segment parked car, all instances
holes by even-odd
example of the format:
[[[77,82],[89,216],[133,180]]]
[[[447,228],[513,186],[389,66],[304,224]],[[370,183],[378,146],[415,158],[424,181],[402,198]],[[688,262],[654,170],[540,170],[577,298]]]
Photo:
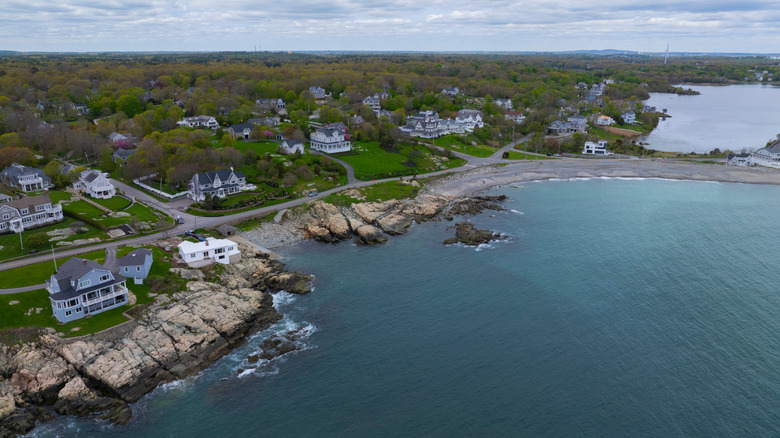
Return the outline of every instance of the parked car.
[[[184,232],[185,236],[194,237],[196,233],[195,234],[194,230],[188,230]]]
[[[181,216],[177,216],[176,221],[177,224],[184,224],[184,220]]]
[[[313,192],[308,195],[310,197],[314,197],[318,195],[318,192]]]

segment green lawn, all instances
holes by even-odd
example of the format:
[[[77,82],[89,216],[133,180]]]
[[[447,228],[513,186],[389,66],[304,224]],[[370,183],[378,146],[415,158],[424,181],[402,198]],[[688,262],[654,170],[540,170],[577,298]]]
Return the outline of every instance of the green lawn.
[[[397,176],[418,174],[437,170],[443,168],[455,167],[461,164],[462,160],[454,158],[448,159],[446,163],[439,165],[428,147],[417,147],[416,150],[410,145],[403,146],[399,153],[391,153],[380,148],[378,142],[355,142],[354,153],[337,156],[342,160],[354,167],[356,179],[369,180]],[[414,167],[405,165],[411,159],[418,165]]]
[[[488,157],[498,150],[494,148],[486,145],[480,145],[474,146],[471,142],[470,137],[467,137],[466,144],[461,143],[461,138],[453,134],[451,135],[444,136],[434,140],[434,144],[437,146],[442,147],[476,157]]]
[[[54,271],[54,261],[47,261],[20,267],[10,270],[0,271],[0,288],[12,288],[29,286],[43,283],[50,278]],[[105,260],[105,250],[99,250],[76,256],[92,260],[102,264]],[[57,265],[60,266],[72,257],[64,257],[62,258],[57,258]]]
[[[0,295],[0,330],[12,328],[27,327],[31,326],[38,327],[49,327],[56,326],[57,322],[52,313],[49,297],[49,293],[44,289],[40,289],[33,291],[14,294]],[[10,306],[11,301],[18,301],[19,303]],[[35,308],[43,309],[36,314]],[[30,315],[24,315],[33,309]]]
[[[43,227],[27,230],[21,233],[24,244],[24,249],[21,248],[19,235],[15,233],[11,233],[0,235],[0,260],[5,260],[29,254],[34,250],[38,252],[50,250],[52,244],[58,249],[57,242],[48,242],[48,236],[45,240],[41,238],[41,243],[31,242],[27,240],[32,236],[42,234],[52,230],[66,228],[76,220],[67,217],[61,222]],[[104,238],[105,234],[100,230],[88,224],[82,222],[83,226],[89,230],[81,234],[74,234],[61,241],[71,241],[96,237]]]
[[[133,206],[126,210],[123,211],[133,216],[140,221],[144,221],[152,223],[152,224],[158,220],[160,216],[156,211],[145,205],[138,202],[136,202]]]
[[[131,201],[121,196],[115,196],[108,199],[100,199],[96,198],[90,199],[93,201],[113,211],[120,211],[127,207],[131,204]]]
[[[552,157],[542,156],[538,155],[530,154],[519,151],[510,150],[508,151],[509,155],[507,159],[512,160],[536,160],[555,159]],[[517,146],[514,147],[517,148]]]
[[[236,141],[234,148],[244,153],[251,149],[253,149],[258,157],[268,154],[273,154],[279,146],[279,143],[272,141]]]
[[[61,201],[68,201],[71,199],[72,195],[69,193],[64,191],[54,190],[50,190],[49,193],[50,199],[55,203]]]
[[[101,215],[105,214],[105,212],[83,200],[75,201],[63,205],[63,213],[69,216],[78,218],[83,217],[98,219]]]
[[[392,199],[398,199],[413,198],[424,183],[425,179],[417,179],[418,183],[420,183],[420,187],[414,187],[409,184],[399,184],[399,181],[388,181],[357,189],[366,200],[356,199],[348,196],[341,192],[333,194],[323,198],[322,201],[341,206],[348,206],[354,203],[361,202],[383,202]]]

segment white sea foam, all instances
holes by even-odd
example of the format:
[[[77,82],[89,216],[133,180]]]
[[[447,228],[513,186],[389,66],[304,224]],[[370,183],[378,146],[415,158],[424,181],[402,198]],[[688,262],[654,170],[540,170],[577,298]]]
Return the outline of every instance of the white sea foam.
[[[510,212],[522,215],[524,215],[524,213],[520,211],[512,209],[511,208]]]
[[[280,305],[284,305],[289,304],[295,301],[297,297],[293,294],[289,293],[285,291],[280,291],[273,295],[273,306],[278,309]]]
[[[493,245],[486,243],[485,243],[478,245],[475,249],[475,251],[479,252],[485,249],[493,249],[494,247]]]

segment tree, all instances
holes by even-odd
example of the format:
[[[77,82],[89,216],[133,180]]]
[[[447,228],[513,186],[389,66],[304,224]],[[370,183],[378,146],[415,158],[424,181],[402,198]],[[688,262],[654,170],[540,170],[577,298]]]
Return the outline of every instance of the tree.
[[[289,171],[284,174],[284,176],[282,180],[282,185],[285,187],[291,187],[297,184],[298,179],[296,175],[292,172]]]
[[[140,99],[133,95],[129,95],[125,94],[118,98],[116,102],[117,109],[123,112],[128,118],[132,118],[136,115],[142,113],[142,105]]]

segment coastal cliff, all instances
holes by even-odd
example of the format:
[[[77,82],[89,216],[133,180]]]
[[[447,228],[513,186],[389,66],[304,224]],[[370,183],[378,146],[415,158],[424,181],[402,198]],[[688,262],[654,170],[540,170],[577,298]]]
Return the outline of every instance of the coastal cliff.
[[[127,422],[132,416],[128,405],[163,383],[199,372],[243,342],[247,335],[266,328],[281,318],[274,308],[270,291],[288,288],[295,293],[305,293],[311,290],[311,278],[303,274],[284,271],[284,264],[269,259],[265,254],[245,249],[240,263],[226,266],[220,277],[220,284],[198,281],[188,283],[187,290],[173,294],[170,302],[159,301],[147,308],[139,318],[98,334],[74,339],[61,338],[51,333],[44,334],[35,342],[10,346],[0,346],[0,437],[22,434],[32,429],[37,421],[46,421],[54,417],[48,407],[61,414],[78,415],[100,413],[103,418],[119,424]]]

